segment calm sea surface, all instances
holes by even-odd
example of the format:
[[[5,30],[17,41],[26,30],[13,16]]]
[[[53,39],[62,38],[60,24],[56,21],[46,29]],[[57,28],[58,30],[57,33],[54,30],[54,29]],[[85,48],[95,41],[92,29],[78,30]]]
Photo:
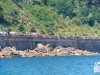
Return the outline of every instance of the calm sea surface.
[[[99,62],[100,60],[100,56],[61,56],[57,57],[40,57],[36,58],[38,57],[26,58],[5,58],[1,59],[0,57],[0,75],[100,75],[100,72],[96,73],[94,73],[94,66],[95,62]]]

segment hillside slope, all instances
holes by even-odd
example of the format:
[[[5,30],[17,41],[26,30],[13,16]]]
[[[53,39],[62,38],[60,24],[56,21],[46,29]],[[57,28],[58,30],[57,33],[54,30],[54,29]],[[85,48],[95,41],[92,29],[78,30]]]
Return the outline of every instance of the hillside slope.
[[[0,0],[0,29],[3,31],[16,31],[25,33],[26,32],[35,32],[35,31],[41,34],[58,34],[75,35],[84,35],[95,36],[99,36],[100,34],[100,10],[99,3],[100,5],[100,0],[65,0]]]

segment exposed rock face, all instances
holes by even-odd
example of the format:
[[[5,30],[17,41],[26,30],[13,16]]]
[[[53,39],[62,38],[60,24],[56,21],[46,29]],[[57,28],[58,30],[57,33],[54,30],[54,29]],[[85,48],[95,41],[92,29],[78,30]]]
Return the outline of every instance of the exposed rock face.
[[[34,49],[32,50],[27,50],[21,51],[23,50],[17,51],[15,47],[10,48],[12,47],[7,47],[3,49],[0,50],[0,58],[4,58],[17,57],[15,56],[20,57],[35,57],[50,56],[58,56],[73,55],[95,55],[93,54],[98,55],[99,53],[98,52],[94,53],[96,52],[90,52],[86,50],[82,51],[84,50],[80,50],[73,48],[70,47],[64,48],[60,46],[59,46],[54,49],[52,47],[50,44],[44,45],[40,43],[36,45],[38,46]]]

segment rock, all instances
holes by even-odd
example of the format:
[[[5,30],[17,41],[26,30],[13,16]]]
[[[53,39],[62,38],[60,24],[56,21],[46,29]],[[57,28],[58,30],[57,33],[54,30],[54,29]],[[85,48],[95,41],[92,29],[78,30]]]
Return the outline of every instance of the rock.
[[[37,45],[37,46],[34,50],[39,53],[40,52],[46,53],[47,51],[46,47],[40,43],[38,44]]]
[[[47,53],[42,53],[42,56],[49,56],[49,54]]]
[[[16,51],[16,49],[13,45],[11,49],[14,51]]]
[[[47,53],[47,51],[45,47],[41,48],[38,48],[38,47],[34,49],[38,54],[40,52]]]
[[[58,46],[53,50],[63,49],[62,48],[64,47]]]
[[[34,57],[37,52],[34,50],[29,50],[28,54],[29,56],[30,57]]]
[[[57,47],[53,50],[56,51],[57,51],[57,53],[61,52],[64,48],[60,46]]]
[[[53,51],[53,49],[51,45],[50,44],[46,44],[48,45],[45,45],[45,47],[47,51],[47,52],[52,51]]]
[[[0,56],[1,58],[3,54],[0,52]]]
[[[10,47],[7,47],[2,50],[1,51],[4,57],[9,58],[7,57],[12,57],[11,53],[12,55],[12,51]]]
[[[54,51],[52,51],[46,54],[49,56],[56,56],[55,52]]]
[[[16,49],[13,45],[12,49],[11,47],[7,47],[3,49],[1,49],[0,54],[0,58],[4,58],[17,57],[36,57],[51,56],[59,56],[74,55],[99,55],[100,53],[96,52],[92,52],[85,50],[81,50],[69,47],[65,48],[64,48],[60,46],[57,46],[54,50],[50,44],[48,44],[44,46],[44,45],[40,43],[36,45],[38,46],[33,50],[29,49],[31,50],[27,50],[21,51],[23,50],[17,51]]]
[[[38,43],[37,46],[37,48],[41,49],[42,48],[45,46],[41,43]]]
[[[28,50],[23,50],[25,51],[21,51],[20,54],[22,57],[28,57],[29,55],[28,54]]]
[[[42,53],[37,53],[36,52],[35,57],[42,57],[43,56]]]

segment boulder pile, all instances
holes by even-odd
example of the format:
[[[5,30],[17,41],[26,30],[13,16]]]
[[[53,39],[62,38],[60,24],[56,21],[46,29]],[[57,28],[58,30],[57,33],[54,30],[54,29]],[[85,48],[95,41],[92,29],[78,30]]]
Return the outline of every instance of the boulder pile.
[[[2,49],[1,47],[0,50],[0,58],[4,58],[19,57],[36,57],[51,56],[59,56],[74,55],[97,55],[100,53],[96,52],[92,52],[85,50],[81,50],[69,47],[65,48],[61,47],[62,46],[57,46],[57,47],[53,49],[51,45],[50,44],[44,45],[40,43],[36,45],[38,46],[36,48],[32,50],[33,49],[23,50],[16,50],[16,48],[14,47],[7,47]]]

